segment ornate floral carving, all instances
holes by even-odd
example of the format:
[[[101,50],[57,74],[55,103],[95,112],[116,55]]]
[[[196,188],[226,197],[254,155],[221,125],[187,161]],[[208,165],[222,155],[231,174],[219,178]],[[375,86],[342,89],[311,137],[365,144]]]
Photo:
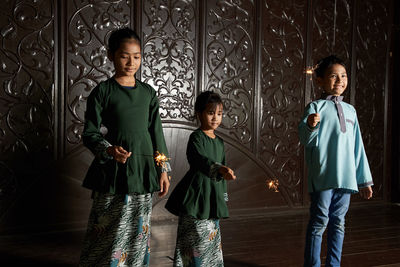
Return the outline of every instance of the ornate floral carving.
[[[11,1],[2,4],[0,27],[1,41],[0,54],[0,82],[2,86],[0,93],[0,158],[9,160],[26,156],[27,154],[41,150],[51,150],[53,133],[53,92],[54,40],[53,36],[54,24],[54,14],[53,1]]]
[[[275,171],[275,175],[281,186],[285,188],[294,204],[302,204],[301,186],[302,168],[300,157],[302,151],[297,136],[297,127],[299,119],[302,115],[302,110],[304,87],[304,62],[305,42],[304,38],[305,30],[304,20],[305,2],[294,1],[289,5],[280,1],[264,1],[262,13],[264,14],[262,24],[262,54],[261,91],[262,111],[261,116],[259,153],[262,160]]]
[[[254,103],[253,99],[255,90],[254,83],[255,67],[253,63],[255,58],[254,51],[254,43],[255,29],[252,18],[255,16],[255,7],[253,1],[238,1],[230,0],[228,1],[207,1],[206,60],[207,60],[205,89],[219,92],[224,100],[224,118],[222,128],[229,132],[231,136],[249,149],[251,145],[252,137]]]
[[[66,71],[67,75],[66,94],[67,113],[66,116],[66,127],[67,149],[71,149],[80,143],[84,120],[84,112],[86,109],[86,101],[87,97],[91,91],[99,82],[113,76],[113,70],[110,63],[107,58],[107,54],[105,45],[109,35],[112,30],[125,26],[129,26],[130,22],[130,7],[127,2],[122,0],[104,1],[75,1],[67,1],[69,19],[67,37],[68,42],[67,65]]]
[[[21,160],[28,158],[30,154],[34,154],[39,152],[51,153],[53,140],[53,110],[54,78],[53,74],[54,58],[54,12],[53,1],[3,1],[0,13],[0,81],[1,86],[0,95],[0,216],[4,213],[18,196],[18,190],[22,187],[17,182],[14,166],[21,166]]]
[[[194,96],[196,80],[196,37],[195,33],[196,29],[196,18],[195,5],[194,1],[187,1],[179,0],[175,1],[165,0],[160,0],[156,1],[144,1],[144,13],[143,30],[144,40],[142,70],[142,77],[144,81],[154,86],[158,93],[160,104],[160,114],[163,119],[173,119],[179,121],[193,121],[193,114]]]

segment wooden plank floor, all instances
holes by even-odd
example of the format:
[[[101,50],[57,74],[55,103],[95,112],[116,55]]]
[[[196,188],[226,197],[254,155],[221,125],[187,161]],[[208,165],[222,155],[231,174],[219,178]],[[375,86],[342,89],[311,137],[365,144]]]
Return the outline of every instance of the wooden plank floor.
[[[308,210],[297,210],[278,214],[271,214],[247,217],[237,216],[221,221],[225,266],[232,267],[279,266],[279,267],[302,266],[305,229],[307,224]],[[360,206],[352,205],[346,219],[346,234],[343,253],[342,266],[358,266],[362,267],[373,266],[387,267],[400,266],[400,206],[396,205],[375,203],[375,204]],[[21,234],[16,233],[0,236],[0,266],[76,266],[85,229],[82,225],[77,226],[72,229],[58,229],[41,233]],[[176,230],[176,220],[168,221],[154,221],[152,227],[152,237],[151,266],[172,266],[172,261],[167,257],[172,257],[175,244]],[[322,254],[327,253],[324,248]]]

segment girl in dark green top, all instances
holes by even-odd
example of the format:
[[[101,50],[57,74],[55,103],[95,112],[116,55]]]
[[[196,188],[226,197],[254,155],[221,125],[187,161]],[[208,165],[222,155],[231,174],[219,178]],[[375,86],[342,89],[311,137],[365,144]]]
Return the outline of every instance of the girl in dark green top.
[[[148,84],[138,81],[134,76],[141,63],[141,51],[140,40],[136,33],[127,27],[115,31],[110,35],[108,57],[113,62],[115,69],[115,76],[99,84],[88,97],[83,136],[83,142],[96,156],[88,171],[82,186],[93,190],[93,206],[90,214],[87,232],[80,260],[80,266],[148,266],[149,259],[150,220],[152,205],[152,192],[159,191],[160,198],[168,193],[169,181],[167,174],[170,170],[168,161],[158,169],[154,160],[154,155],[158,152],[168,155],[159,114],[159,104],[155,90]],[[107,129],[107,133],[103,134],[100,129],[103,124]]]
[[[222,121],[222,101],[219,95],[210,91],[205,91],[196,98],[195,109],[196,113],[202,125],[190,135],[187,147],[187,153],[190,169],[178,184],[169,197],[166,207],[171,213],[179,216],[178,231],[175,253],[174,266],[223,266],[223,262],[219,224],[219,219],[228,217],[226,180],[233,180],[237,178],[231,169],[225,166],[225,156],[223,139],[215,135],[215,131]]]

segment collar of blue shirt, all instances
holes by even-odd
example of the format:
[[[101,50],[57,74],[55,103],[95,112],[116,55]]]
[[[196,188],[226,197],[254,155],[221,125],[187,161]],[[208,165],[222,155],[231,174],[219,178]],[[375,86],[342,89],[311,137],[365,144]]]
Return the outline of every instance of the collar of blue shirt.
[[[330,100],[334,102],[337,110],[340,126],[341,132],[345,133],[346,131],[346,122],[342,105],[339,103],[343,100],[343,96],[337,96],[325,94],[322,94],[321,99]]]
[[[339,101],[339,102],[343,100],[343,96],[339,96],[329,95],[324,93],[321,95],[321,99],[330,100],[335,101],[333,102],[338,101]]]

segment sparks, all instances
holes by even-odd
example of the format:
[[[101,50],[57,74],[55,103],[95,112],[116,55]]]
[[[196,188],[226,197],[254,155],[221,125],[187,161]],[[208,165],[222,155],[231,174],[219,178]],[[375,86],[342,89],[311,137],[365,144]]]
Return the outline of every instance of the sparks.
[[[310,79],[312,79],[312,75],[313,75],[315,69],[318,68],[319,65],[317,63],[316,65],[307,67],[305,71],[306,75],[310,75]]]
[[[311,68],[307,68],[309,69],[306,69],[305,73],[309,75],[312,75],[313,73],[313,69]]]
[[[278,188],[279,184],[278,180],[276,179],[269,179],[271,180],[267,180],[267,184],[270,190],[271,189],[275,191],[273,192],[279,192]]]
[[[155,156],[154,158],[157,165],[157,166],[164,167],[166,163],[170,158],[166,157],[166,155],[162,153],[161,153],[158,151],[156,151]]]

